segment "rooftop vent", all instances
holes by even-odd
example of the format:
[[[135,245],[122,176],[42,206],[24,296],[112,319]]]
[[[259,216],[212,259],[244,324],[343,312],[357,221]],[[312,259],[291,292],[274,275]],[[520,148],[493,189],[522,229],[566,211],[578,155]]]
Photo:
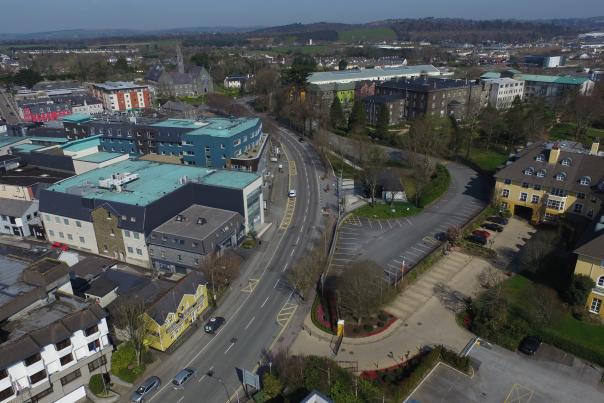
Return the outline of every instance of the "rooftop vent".
[[[139,175],[126,172],[125,173],[121,173],[117,172],[119,173],[112,174],[111,178],[105,179],[99,179],[99,187],[106,189],[116,189],[127,183],[129,183],[139,178]]]
[[[203,225],[207,223],[207,219],[206,219],[202,217],[198,217],[197,222],[198,225]]]
[[[183,215],[179,214],[177,215],[175,220],[178,222],[181,222],[185,220],[185,217]]]

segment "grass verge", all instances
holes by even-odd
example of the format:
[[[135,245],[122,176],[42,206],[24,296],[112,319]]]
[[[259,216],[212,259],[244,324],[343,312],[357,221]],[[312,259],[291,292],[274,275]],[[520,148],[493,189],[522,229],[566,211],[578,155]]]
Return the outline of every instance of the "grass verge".
[[[419,213],[421,209],[410,203],[406,202],[394,202],[393,204],[380,202],[375,204],[372,206],[368,204],[355,210],[353,214],[359,217],[375,218],[379,219],[396,218],[411,216]]]
[[[419,207],[425,207],[440,198],[448,189],[451,179],[450,174],[445,166],[441,164],[437,164],[434,174],[433,174],[429,183],[423,190],[419,202]]]

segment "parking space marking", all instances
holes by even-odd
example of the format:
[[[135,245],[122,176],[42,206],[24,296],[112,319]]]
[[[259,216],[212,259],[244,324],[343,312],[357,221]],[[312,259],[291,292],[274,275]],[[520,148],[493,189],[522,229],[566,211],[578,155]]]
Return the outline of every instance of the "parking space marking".
[[[412,221],[408,218],[405,217],[404,219],[406,220],[409,225],[413,225]]]
[[[413,246],[410,248],[416,251],[421,253],[425,253],[427,251],[418,248],[414,246]]]
[[[261,304],[261,308],[263,308],[268,300],[269,300],[270,296],[267,296],[263,303]]]
[[[426,251],[431,249],[430,246],[425,245],[420,243],[414,245],[418,248],[421,248],[425,250],[426,250]],[[431,240],[430,242],[424,241],[431,244],[432,244]]]
[[[423,255],[417,253],[417,252],[408,251],[405,253],[413,256],[420,257]]]
[[[534,391],[528,387],[515,383],[514,383],[509,393],[504,402],[505,403],[529,403],[532,398]]]
[[[386,219],[386,220],[388,224],[390,229],[392,229],[392,225],[389,219]]]

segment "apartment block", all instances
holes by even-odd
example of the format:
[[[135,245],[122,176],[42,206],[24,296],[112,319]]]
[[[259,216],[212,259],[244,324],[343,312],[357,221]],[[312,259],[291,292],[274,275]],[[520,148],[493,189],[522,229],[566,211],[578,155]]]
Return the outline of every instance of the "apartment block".
[[[151,106],[151,93],[148,86],[135,84],[134,82],[106,82],[92,85],[92,95],[102,100],[104,108],[109,111],[118,112],[125,112],[147,108]]]
[[[582,241],[579,246],[575,251],[577,258],[574,273],[588,276],[594,281],[595,286],[591,291],[586,302],[586,307],[589,312],[604,319],[604,309],[603,305],[604,297],[604,214],[599,216]]]

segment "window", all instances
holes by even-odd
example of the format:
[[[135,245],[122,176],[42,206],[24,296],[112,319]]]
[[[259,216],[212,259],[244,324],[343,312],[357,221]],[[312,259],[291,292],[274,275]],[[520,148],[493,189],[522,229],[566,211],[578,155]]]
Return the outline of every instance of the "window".
[[[604,276],[601,276],[597,279],[596,286],[600,287],[604,287]]]
[[[502,192],[502,197],[507,198],[509,197],[509,189],[503,189]]]
[[[590,308],[590,312],[599,314],[601,308],[602,300],[597,298],[594,298],[592,301]]]
[[[107,211],[107,217],[105,218],[110,219],[111,219],[112,216],[110,211]]]
[[[585,199],[586,197],[585,193],[579,192],[577,192],[577,196],[576,194],[577,199]]]
[[[67,338],[55,344],[56,350],[58,351],[62,350],[71,345],[71,342],[69,338]]]
[[[520,201],[524,201],[523,202],[527,201],[528,195],[527,193],[522,192],[520,195]]]
[[[195,248],[199,245],[198,244],[197,242],[192,242],[192,247]]]
[[[104,356],[102,356],[92,361],[88,364],[89,371],[91,372],[99,368],[107,363],[106,357]]]
[[[129,246],[127,248],[128,253],[134,253],[134,251],[133,247]]]
[[[561,172],[555,175],[555,179],[558,181],[564,181],[566,178],[566,174],[563,172]]]
[[[60,223],[60,218],[57,216],[55,216],[55,221],[56,223]]]
[[[3,369],[1,370],[0,371],[0,380],[1,380],[7,377],[8,375],[7,369]]]
[[[85,238],[81,236],[79,238],[80,243],[85,243]]]
[[[566,166],[570,166],[572,163],[572,159],[568,158],[566,158],[561,161],[561,165]]]
[[[96,351],[100,349],[101,347],[100,342],[98,339],[92,342],[88,343],[88,347],[89,351]]]
[[[130,231],[126,230],[124,230],[124,233],[125,237],[130,237]]]
[[[133,235],[134,239],[139,239],[140,237],[139,233],[135,232],[133,232]]]
[[[127,216],[126,215],[122,215],[121,217],[122,221],[127,221]]]
[[[551,191],[552,194],[556,196],[563,197],[567,196],[566,195],[566,191],[564,189],[552,188]]]
[[[70,353],[60,358],[61,367],[73,361],[73,355]]]
[[[542,188],[540,184],[536,184],[533,186],[534,190],[538,190],[537,191],[541,190],[541,188]]]
[[[51,383],[51,386],[43,391],[30,398],[31,399],[24,401],[27,403],[36,403],[42,401],[43,398],[53,393],[53,388]]]
[[[54,231],[52,230],[48,230],[49,235],[54,237],[55,235]]]
[[[540,169],[542,170],[537,171],[536,176],[542,178],[546,176],[547,172],[545,169]]]
[[[98,332],[99,330],[98,325],[95,325],[90,327],[86,329],[85,330],[85,336],[87,336],[87,337],[93,334]]]
[[[591,182],[591,178],[588,176],[584,176],[580,178],[580,185],[589,186]]]
[[[80,228],[82,227],[80,226],[82,226],[80,221],[75,221],[76,226]]]
[[[529,186],[530,185],[526,182],[522,182],[522,187],[524,188],[528,188]]]
[[[545,158],[544,154],[540,154],[536,157],[536,161],[541,162],[542,162],[546,159]]]
[[[65,376],[60,379],[62,387],[68,384],[78,378],[81,377],[81,371],[82,370],[78,369],[77,370]]]
[[[576,213],[581,213],[583,208],[583,205],[579,203],[575,203],[573,211]]]
[[[9,387],[5,389],[0,391],[0,401],[1,401],[5,400],[14,395],[14,391],[11,385]]]
[[[504,184],[507,184],[508,185],[512,183],[511,179],[504,179]]]
[[[30,382],[31,384],[35,384],[43,380],[47,377],[46,371],[45,369],[41,369],[43,370],[37,372],[29,377],[30,378]]]
[[[69,240],[73,240],[73,238],[72,234],[67,234],[68,241]]]
[[[525,175],[529,175],[530,176],[534,174],[535,170],[533,167],[529,167],[525,169],[524,172]]]
[[[532,195],[531,203],[536,204],[540,203],[539,202],[540,197],[537,195]]]
[[[182,256],[181,255],[177,255],[177,259],[178,261],[182,261]]]
[[[37,362],[41,360],[41,355],[38,353],[35,354],[29,357],[24,360],[26,366],[30,366]]]
[[[136,222],[136,218],[134,217],[130,217],[130,221],[132,222]]]
[[[142,256],[142,250],[138,248],[136,250],[137,255]]]
[[[564,206],[564,203],[557,200],[548,200],[547,203],[547,207],[556,210],[563,210]]]
[[[66,218],[64,218],[63,221],[65,225],[69,225],[69,220]]]

